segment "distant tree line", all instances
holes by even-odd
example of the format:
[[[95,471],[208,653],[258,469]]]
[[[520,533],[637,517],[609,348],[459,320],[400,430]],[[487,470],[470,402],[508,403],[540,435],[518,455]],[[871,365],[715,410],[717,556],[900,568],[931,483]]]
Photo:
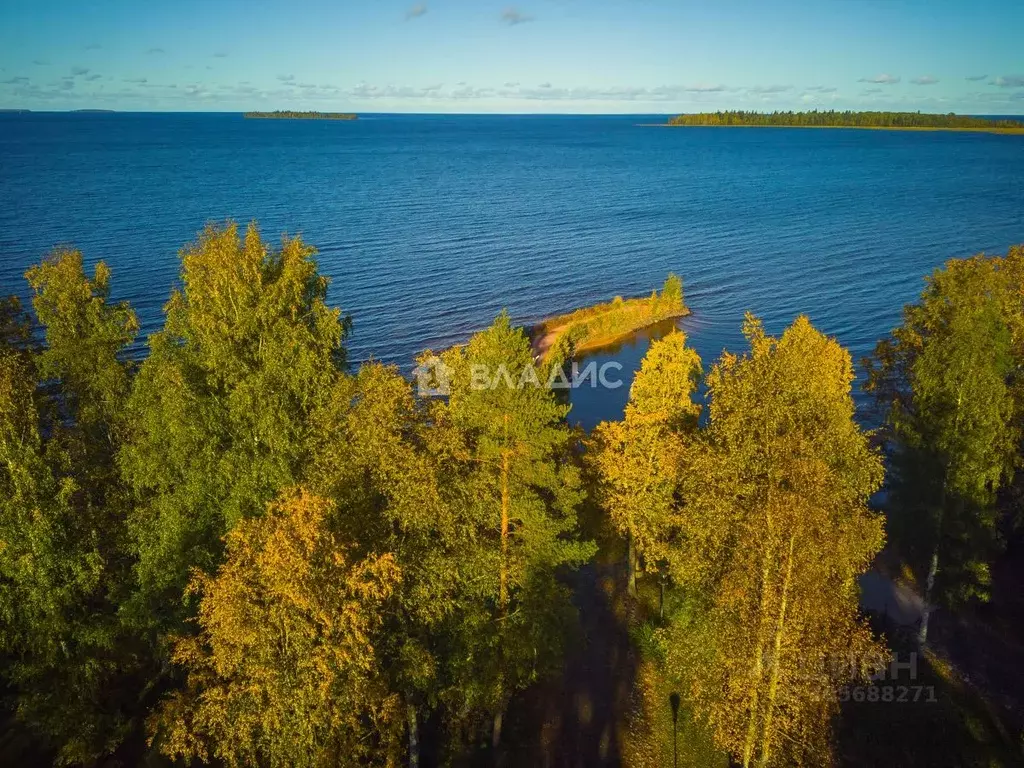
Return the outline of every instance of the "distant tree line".
[[[270,112],[262,112],[254,111],[244,113],[244,117],[248,119],[317,119],[340,120],[354,120],[358,119],[358,115],[351,113],[340,113],[309,111],[300,111],[278,110]]]
[[[396,368],[371,361],[351,370],[344,351],[351,321],[326,303],[327,285],[308,246],[296,237],[272,248],[255,229],[208,228],[182,252],[180,281],[141,362],[125,357],[140,328],[131,306],[110,300],[111,273],[101,261],[89,275],[79,251],[59,250],[28,271],[34,318],[14,298],[0,302],[0,668],[8,695],[6,745],[28,733],[62,764],[93,765],[112,753],[135,763],[162,755],[187,763],[236,766],[419,765],[424,743],[441,764],[501,757],[507,716],[525,690],[559,673],[575,642],[576,614],[566,576],[594,558],[596,547],[581,534],[580,513],[594,508],[627,546],[626,589],[651,579],[677,598],[656,631],[663,673],[678,683],[686,716],[707,729],[715,749],[747,767],[827,764],[838,687],[883,665],[888,651],[859,615],[857,581],[884,543],[883,517],[867,501],[883,482],[883,457],[854,418],[849,352],[800,317],[777,338],[748,314],[745,352],[724,354],[708,371],[679,331],[652,344],[633,383],[624,417],[585,435],[567,423],[568,407],[545,385],[516,384],[535,363],[529,339],[504,313],[465,345],[440,353],[450,388],[447,397],[421,398]],[[900,539],[937,604],[985,598],[989,561],[998,550],[999,493],[1013,480],[1024,391],[1016,374],[1024,360],[1024,247],[1001,258],[975,257],[939,269],[870,362],[869,388],[887,415]],[[497,385],[479,386],[479,370],[509,372]],[[671,280],[661,298],[681,302],[681,285]]]
[[[710,113],[683,114],[670,118],[669,124],[683,126],[782,126],[805,127],[857,127],[975,129],[982,130],[1024,130],[1024,122],[1006,119],[992,119],[952,114],[932,114],[917,112],[851,111],[822,111],[815,110],[806,112],[778,111],[769,113],[745,111],[721,111]]]

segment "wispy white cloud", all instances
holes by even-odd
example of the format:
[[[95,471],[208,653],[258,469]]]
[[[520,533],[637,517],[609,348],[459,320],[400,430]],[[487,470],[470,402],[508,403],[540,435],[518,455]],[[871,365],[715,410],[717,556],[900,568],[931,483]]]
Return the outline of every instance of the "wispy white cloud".
[[[793,86],[789,85],[769,85],[767,86],[755,86],[748,89],[749,92],[753,94],[762,94],[766,95],[783,93],[792,90]]]
[[[802,91],[799,98],[802,103],[809,104],[819,104],[827,101],[831,102],[835,100],[837,89],[833,88],[817,87],[816,88]]]
[[[694,93],[714,93],[725,92],[731,89],[724,85],[694,85],[692,86],[682,86],[683,92]]]
[[[992,84],[999,87],[1008,88],[1024,88],[1024,75],[1008,75],[998,77],[993,80]]]
[[[88,74],[90,70],[87,68],[79,66],[76,66],[71,69],[71,76],[80,76]]]
[[[967,76],[965,79],[972,82],[977,82],[985,80],[989,75],[977,75]]]
[[[374,85],[363,82],[342,92],[355,100],[376,100],[380,99],[403,100],[407,99],[436,101],[453,100],[486,99],[539,101],[602,101],[671,102],[743,90],[722,85],[667,85],[652,87],[618,86],[604,87],[562,87],[546,81],[535,86],[523,86],[519,83],[510,81],[499,87],[479,87],[462,82],[449,89],[444,89],[441,85],[419,86]]]
[[[991,91],[987,91],[970,94],[971,99],[980,103],[999,105],[1010,105],[1015,109],[1021,108],[1024,103],[1024,89]]]
[[[912,79],[910,82],[915,85],[922,86],[933,85],[939,83],[938,79],[930,75],[924,75]]]
[[[886,85],[891,85],[899,83],[901,79],[900,77],[888,74],[881,74],[874,77],[870,77],[860,78],[858,82]]]
[[[154,55],[158,55],[166,53],[165,49],[158,47],[153,47],[146,50],[147,54]]]
[[[524,13],[513,7],[509,7],[504,10],[501,15],[501,21],[509,26],[513,26],[534,21],[534,17]]]

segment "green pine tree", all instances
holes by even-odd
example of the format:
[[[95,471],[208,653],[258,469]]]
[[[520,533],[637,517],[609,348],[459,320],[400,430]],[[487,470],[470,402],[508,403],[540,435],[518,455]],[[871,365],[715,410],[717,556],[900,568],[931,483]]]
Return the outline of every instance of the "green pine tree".
[[[559,568],[577,566],[593,555],[593,545],[576,539],[576,511],[583,498],[573,434],[565,421],[569,406],[560,404],[548,385],[550,370],[535,367],[529,339],[503,312],[489,329],[475,335],[466,347],[453,349],[441,356],[451,373],[451,393],[447,404],[438,404],[434,420],[442,429],[448,449],[461,466],[458,482],[475,546],[466,552],[462,567],[470,598],[451,633],[450,710],[455,714],[492,713],[492,744],[498,748],[504,712],[513,693],[558,668],[565,635],[573,614],[568,591],[557,575]]]

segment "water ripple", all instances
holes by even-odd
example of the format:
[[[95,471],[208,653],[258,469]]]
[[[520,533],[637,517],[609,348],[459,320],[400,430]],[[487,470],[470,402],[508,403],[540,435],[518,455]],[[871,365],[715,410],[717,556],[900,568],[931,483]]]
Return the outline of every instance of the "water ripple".
[[[265,236],[298,233],[318,247],[321,270],[332,278],[329,298],[355,317],[351,359],[381,359],[408,367],[417,351],[461,341],[506,307],[517,321],[526,322],[613,296],[648,293],[671,270],[683,275],[695,315],[684,324],[705,361],[743,343],[738,330],[745,310],[761,314],[774,333],[802,312],[861,357],[897,321],[903,304],[916,297],[923,275],[953,256],[1000,251],[1024,238],[1024,137],[870,131],[651,129],[637,126],[658,117],[496,117],[374,116],[349,124],[290,121],[246,121],[235,115],[33,115],[0,115],[0,288],[24,294],[23,271],[56,244],[74,244],[90,262],[105,258],[114,270],[114,296],[132,301],[147,333],[159,327],[163,304],[177,276],[177,252],[208,221],[259,221]]]

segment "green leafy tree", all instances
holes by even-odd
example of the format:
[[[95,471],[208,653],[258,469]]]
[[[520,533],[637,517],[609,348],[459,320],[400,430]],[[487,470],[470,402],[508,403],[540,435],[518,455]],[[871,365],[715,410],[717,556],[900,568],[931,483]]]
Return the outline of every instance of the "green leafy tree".
[[[8,304],[0,362],[0,645],[8,660],[4,673],[16,685],[18,716],[50,740],[61,762],[89,762],[115,748],[128,732],[137,713],[139,683],[148,661],[147,648],[121,626],[117,612],[131,583],[124,525],[128,504],[114,461],[123,434],[129,369],[119,356],[134,338],[138,325],[128,305],[109,302],[109,270],[99,262],[91,279],[85,274],[79,252],[59,250],[28,271],[36,315],[44,330],[45,343],[37,349],[28,343],[27,330],[14,304]]]
[[[445,448],[462,465],[456,480],[470,523],[475,546],[466,552],[462,567],[468,590],[467,603],[449,637],[451,652],[449,711],[456,715],[485,711],[493,713],[492,744],[498,746],[504,712],[511,694],[558,667],[565,632],[573,616],[567,588],[557,579],[557,569],[582,563],[594,552],[592,544],[576,541],[576,510],[583,497],[572,432],[564,421],[569,407],[559,403],[548,385],[550,371],[535,369],[529,338],[503,312],[489,329],[474,336],[466,347],[449,350],[441,357],[450,374],[451,390],[447,404],[438,403],[432,418],[445,438]]]
[[[222,228],[208,228],[182,254],[182,290],[174,292],[165,309],[165,327],[149,339],[149,355],[138,372],[130,397],[131,439],[119,459],[140,503],[130,522],[138,559],[137,571],[140,588],[137,617],[143,623],[173,629],[184,614],[180,598],[194,566],[211,572],[221,560],[223,535],[241,519],[260,514],[281,489],[298,483],[308,462],[309,417],[328,398],[345,359],[342,344],[349,326],[338,310],[326,306],[327,279],[318,274],[312,249],[297,239],[285,239],[277,252],[267,247],[253,224],[241,238],[234,223]]]
[[[996,492],[1010,479],[1019,438],[1011,380],[1013,368],[1012,336],[1005,309],[1010,290],[1001,261],[978,256],[968,260],[952,260],[930,277],[918,303],[905,307],[903,324],[878,345],[868,365],[868,387],[886,411],[886,423],[893,439],[893,514],[899,545],[925,575],[925,610],[918,638],[926,643],[932,602],[956,603],[974,597],[986,598],[990,581],[988,564],[997,546]]]
[[[681,278],[673,273],[670,273],[666,279],[663,285],[662,291],[658,298],[661,303],[666,306],[675,308],[684,306],[683,287],[683,283]]]
[[[104,262],[98,262],[92,280],[85,275],[80,251],[57,251],[25,274],[34,292],[33,306],[39,322],[45,330],[46,344],[38,359],[40,377],[60,382],[64,412],[74,418],[74,423],[94,450],[104,450],[109,455],[116,438],[110,433],[123,425],[129,385],[129,367],[117,357],[134,340],[138,330],[137,318],[126,303],[110,304],[110,271]]]
[[[410,383],[393,368],[367,362],[354,377],[339,377],[328,405],[314,416],[313,462],[309,481],[318,494],[333,500],[342,513],[334,524],[367,555],[392,557],[402,575],[385,603],[379,632],[374,641],[389,689],[399,694],[404,705],[410,766],[419,763],[420,723],[436,710],[445,690],[445,630],[459,614],[466,594],[462,564],[474,547],[473,530],[459,493],[451,491],[458,477],[458,463],[447,449],[441,426],[431,420],[424,404],[413,397]]]
[[[20,300],[15,296],[0,298],[0,344],[6,348],[17,351],[27,351],[31,344],[31,320],[24,311]]]
[[[870,670],[885,656],[858,617],[858,575],[864,572],[883,543],[882,519],[867,508],[867,500],[882,481],[882,462],[855,421],[850,389],[854,374],[848,353],[801,317],[778,339],[766,336],[760,322],[748,314],[744,329],[751,351],[740,358],[726,352],[708,376],[710,421],[680,483],[685,502],[679,507],[680,555],[677,576],[700,606],[667,629],[663,634],[669,668],[685,682],[694,713],[711,728],[719,745],[744,766],[822,765],[828,762],[830,721],[838,709],[837,690],[851,678]]]
[[[608,513],[614,527],[627,541],[628,590],[635,595],[638,557],[645,570],[654,570],[669,559],[677,499],[678,475],[687,437],[696,429],[700,406],[692,400],[701,372],[700,357],[686,345],[685,334],[677,331],[651,344],[633,381],[623,421],[603,422],[594,430],[589,457],[599,479],[599,502]]]

